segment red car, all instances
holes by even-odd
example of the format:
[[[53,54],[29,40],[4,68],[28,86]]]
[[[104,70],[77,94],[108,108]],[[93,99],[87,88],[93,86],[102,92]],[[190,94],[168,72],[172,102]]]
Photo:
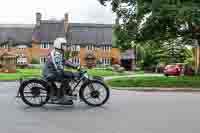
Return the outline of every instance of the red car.
[[[164,75],[167,76],[180,76],[182,72],[182,65],[181,64],[177,64],[175,65],[167,65],[164,70]]]

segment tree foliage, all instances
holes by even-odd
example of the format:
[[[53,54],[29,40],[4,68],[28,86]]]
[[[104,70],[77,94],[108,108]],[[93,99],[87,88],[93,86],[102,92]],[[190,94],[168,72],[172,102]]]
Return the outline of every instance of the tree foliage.
[[[200,46],[200,0],[111,0],[99,0],[102,4],[106,5],[106,2],[111,1],[112,6],[112,10],[116,13],[118,18],[122,21],[114,27],[117,40],[117,45],[122,49],[127,49],[132,47],[131,42],[138,45],[142,46],[144,51],[143,58],[143,62],[146,66],[155,64],[159,62],[164,62],[168,63],[177,62],[183,62],[192,55],[184,45],[193,45],[192,39],[196,39]]]
[[[113,11],[116,12],[117,16],[120,17],[123,22],[120,26],[121,28],[117,27],[117,32],[122,29],[122,33],[126,32],[127,35],[125,35],[127,41],[130,42],[130,40],[140,41],[146,41],[150,40],[159,41],[166,41],[170,39],[175,39],[182,36],[182,43],[187,44],[191,44],[191,39],[195,39],[200,40],[200,34],[199,36],[200,28],[200,0],[113,0],[111,1]],[[98,0],[103,4],[111,0]]]

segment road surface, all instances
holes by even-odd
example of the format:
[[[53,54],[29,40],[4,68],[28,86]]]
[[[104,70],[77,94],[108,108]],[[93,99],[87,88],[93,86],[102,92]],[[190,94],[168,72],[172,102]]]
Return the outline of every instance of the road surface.
[[[200,133],[200,93],[172,93],[144,92],[122,91],[112,91],[112,95],[109,103],[102,107],[98,108],[91,108],[82,103],[76,103],[74,107],[67,107],[51,105],[47,106],[44,108],[28,108],[19,99],[17,100],[13,97],[16,95],[17,85],[15,82],[0,82],[0,129],[1,133]]]

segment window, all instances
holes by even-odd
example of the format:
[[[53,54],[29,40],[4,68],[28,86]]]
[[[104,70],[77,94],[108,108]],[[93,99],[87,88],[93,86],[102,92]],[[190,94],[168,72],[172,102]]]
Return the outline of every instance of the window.
[[[94,50],[94,46],[92,45],[87,45],[87,50],[90,51]]]
[[[8,48],[8,44],[5,44],[3,45],[0,46],[2,48]]]
[[[40,57],[40,64],[43,64],[47,62],[47,57]]]
[[[80,64],[80,60],[79,57],[75,57],[73,58],[72,59],[72,63],[78,65]]]
[[[79,65],[80,63],[80,58],[78,57],[74,57],[69,60],[73,63],[71,64]]]
[[[27,64],[27,58],[25,57],[19,57],[17,60],[17,64]]]
[[[111,61],[111,59],[109,58],[101,58],[101,63],[104,65],[110,65]]]
[[[71,47],[71,51],[80,51],[80,45],[72,45]]]
[[[111,46],[103,46],[102,49],[104,52],[109,51],[110,53],[111,49]]]
[[[22,50],[28,47],[25,45],[18,45],[17,48],[22,49]]]
[[[43,42],[40,44],[40,48],[50,48],[50,44],[47,42]]]

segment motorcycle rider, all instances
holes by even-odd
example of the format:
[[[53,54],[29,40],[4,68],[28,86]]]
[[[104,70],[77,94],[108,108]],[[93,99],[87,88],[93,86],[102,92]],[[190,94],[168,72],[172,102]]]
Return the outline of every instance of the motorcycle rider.
[[[69,61],[65,61],[64,56],[64,51],[63,44],[65,43],[62,38],[57,38],[54,42],[53,46],[53,50],[49,52],[48,57],[48,59],[43,69],[43,77],[47,80],[53,82],[58,81],[63,78],[69,79],[73,78],[73,73],[71,72],[64,72],[64,66],[68,66],[73,68],[77,68],[78,67],[74,65]],[[63,96],[65,95],[59,95],[58,103],[59,102],[60,103],[72,105],[73,103],[73,101],[72,100],[68,100]],[[60,92],[62,91],[60,90],[59,90]],[[57,88],[60,89],[62,88]]]

